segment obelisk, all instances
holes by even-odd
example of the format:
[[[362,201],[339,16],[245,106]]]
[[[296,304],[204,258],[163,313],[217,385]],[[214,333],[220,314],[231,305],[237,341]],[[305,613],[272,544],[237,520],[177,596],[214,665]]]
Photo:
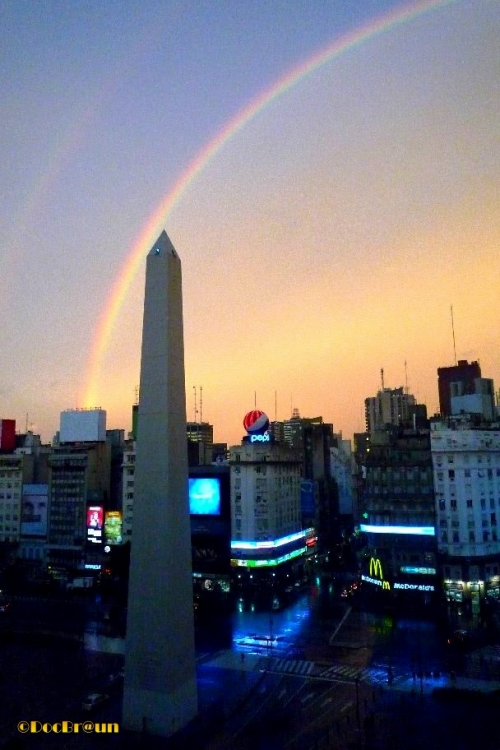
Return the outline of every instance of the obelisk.
[[[140,386],[134,491],[134,505],[125,654],[125,674],[123,708],[123,728],[167,737],[182,728],[198,713],[194,639],[193,597],[188,484],[181,261],[164,230],[147,255],[141,361]]]

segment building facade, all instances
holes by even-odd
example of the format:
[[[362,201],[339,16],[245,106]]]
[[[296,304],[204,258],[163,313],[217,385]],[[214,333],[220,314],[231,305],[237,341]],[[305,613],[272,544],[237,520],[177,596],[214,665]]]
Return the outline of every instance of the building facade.
[[[392,605],[412,609],[432,606],[439,598],[439,592],[432,465],[429,430],[413,430],[406,428],[395,428],[372,433],[369,448],[364,456],[360,503],[361,518],[360,529],[366,539],[361,558],[361,568],[364,589],[370,597]]]
[[[231,487],[231,564],[237,579],[245,579],[247,585],[266,585],[278,578],[281,582],[293,572],[296,559],[302,558],[308,551],[307,541],[314,535],[312,529],[302,529],[301,498],[301,464],[300,455],[284,444],[243,442],[240,446],[232,446],[230,455]]]
[[[443,573],[443,582],[446,599],[450,602],[463,602],[472,614],[478,614],[485,598],[500,599],[500,426],[485,426],[474,428],[468,420],[433,422],[431,436],[432,457],[435,489],[439,555]]]

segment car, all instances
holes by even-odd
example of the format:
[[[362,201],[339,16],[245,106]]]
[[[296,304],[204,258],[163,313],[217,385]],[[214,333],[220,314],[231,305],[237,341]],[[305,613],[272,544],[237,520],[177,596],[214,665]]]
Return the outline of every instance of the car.
[[[102,693],[92,693],[86,697],[82,703],[82,710],[89,712],[104,704],[109,700],[109,695]]]

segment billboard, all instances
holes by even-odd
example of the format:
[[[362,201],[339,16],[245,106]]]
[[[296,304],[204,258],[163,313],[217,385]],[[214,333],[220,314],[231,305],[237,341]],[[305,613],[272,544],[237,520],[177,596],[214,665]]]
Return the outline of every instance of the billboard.
[[[219,516],[221,513],[221,500],[220,479],[215,477],[201,477],[197,478],[189,478],[189,510],[191,515],[212,515]]]
[[[60,443],[83,442],[97,442],[106,440],[106,411],[101,409],[81,409],[79,410],[69,410],[65,411],[60,414]]]
[[[105,513],[104,532],[105,543],[109,545],[115,545],[123,543],[122,526],[122,515],[120,511],[109,511]]]
[[[87,509],[86,525],[87,529],[87,541],[91,543],[98,544],[102,543],[103,539],[103,526],[104,512],[102,506],[89,506]]]
[[[23,486],[21,521],[21,535],[26,536],[34,536],[45,537],[47,534],[47,519],[48,487],[46,484],[27,484]]]

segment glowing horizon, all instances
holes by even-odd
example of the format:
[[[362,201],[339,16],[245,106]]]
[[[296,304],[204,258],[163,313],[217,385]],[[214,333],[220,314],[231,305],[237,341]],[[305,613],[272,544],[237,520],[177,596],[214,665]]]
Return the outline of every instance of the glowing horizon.
[[[306,77],[337,57],[374,37],[411,21],[425,13],[453,4],[458,0],[420,0],[402,9],[394,10],[369,23],[346,34],[295,67],[253,99],[238,112],[209,143],[201,149],[165,196],[143,227],[131,248],[111,290],[108,301],[102,313],[91,344],[83,402],[85,407],[91,407],[98,403],[99,380],[105,355],[120,311],[131,285],[144,261],[147,253],[163,229],[171,211],[200,173],[229,141],[268,105],[284,94]]]

